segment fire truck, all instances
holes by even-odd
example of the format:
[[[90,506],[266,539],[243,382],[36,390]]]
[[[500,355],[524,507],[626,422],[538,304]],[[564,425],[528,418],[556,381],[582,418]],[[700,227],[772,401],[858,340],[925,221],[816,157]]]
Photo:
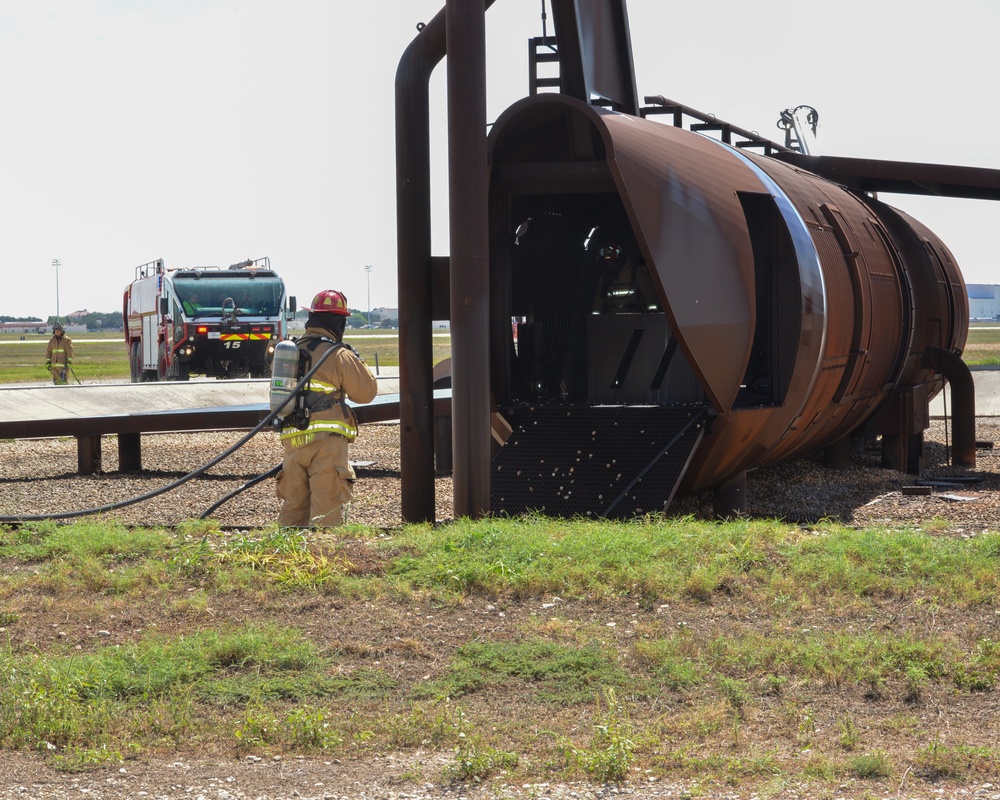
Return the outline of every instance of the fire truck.
[[[132,382],[186,380],[193,374],[221,378],[268,378],[275,345],[286,336],[287,322],[296,313],[295,297],[287,298],[283,279],[271,269],[267,257],[233,264],[229,268],[205,267],[166,269],[162,258],[136,267],[135,278],[124,292],[123,305],[124,326]]]

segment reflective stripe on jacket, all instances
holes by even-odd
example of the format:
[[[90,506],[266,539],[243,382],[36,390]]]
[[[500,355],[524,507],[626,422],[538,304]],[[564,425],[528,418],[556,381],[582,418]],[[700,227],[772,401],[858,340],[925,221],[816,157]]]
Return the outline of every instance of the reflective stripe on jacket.
[[[61,337],[52,336],[48,343],[46,355],[46,360],[52,363],[53,365],[66,366],[73,357],[73,345],[72,341],[69,337],[65,335]]]
[[[315,440],[318,436],[339,435],[351,443],[358,435],[356,416],[345,401],[368,403],[377,395],[377,381],[364,363],[349,348],[342,348],[327,358],[307,386],[307,406],[315,408],[310,414],[308,426],[303,430],[293,427],[284,429],[280,435],[283,446],[293,448],[303,446]],[[306,346],[310,338],[326,338],[327,332],[321,329],[307,328],[305,335],[298,340],[300,348]],[[322,343],[312,352],[313,364],[321,357],[329,345]],[[317,397],[321,402],[308,402]]]
[[[286,441],[291,445],[295,447],[307,444],[315,439],[314,433],[325,432],[343,437],[350,442],[355,440],[358,433],[357,428],[351,421],[340,419],[325,419],[311,416],[309,425],[304,431],[294,427],[284,429],[280,436],[281,440]],[[312,378],[307,385],[305,391],[321,395],[325,395],[335,402],[342,400],[342,394],[338,386]],[[323,408],[330,408],[333,403],[324,403]]]
[[[357,436],[357,428],[348,422],[340,420],[313,420],[305,430],[300,430],[296,428],[289,428],[282,431],[279,438],[293,447],[298,447],[312,442],[316,437],[316,433],[324,433],[342,436],[350,442],[354,441]]]

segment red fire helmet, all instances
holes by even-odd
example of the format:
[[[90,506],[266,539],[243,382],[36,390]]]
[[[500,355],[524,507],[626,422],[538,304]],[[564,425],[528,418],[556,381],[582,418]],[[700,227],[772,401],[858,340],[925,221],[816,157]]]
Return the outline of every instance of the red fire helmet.
[[[348,308],[346,296],[342,293],[335,290],[325,290],[318,293],[314,298],[311,305],[305,310],[315,313],[330,313],[345,316],[350,316],[350,312]]]

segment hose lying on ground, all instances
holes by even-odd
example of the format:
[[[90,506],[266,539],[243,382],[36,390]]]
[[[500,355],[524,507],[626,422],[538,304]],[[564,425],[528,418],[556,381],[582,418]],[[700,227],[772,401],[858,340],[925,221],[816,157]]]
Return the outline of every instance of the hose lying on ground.
[[[206,519],[212,513],[224,504],[237,495],[268,478],[276,475],[281,471],[282,465],[279,464],[268,471],[245,482],[235,489],[224,496],[213,504],[200,515],[199,519]]]
[[[160,488],[129,499],[93,508],[68,512],[32,515],[0,516],[0,523],[17,523],[55,519],[68,519],[104,513],[146,501],[166,493],[201,475],[242,447],[255,435],[275,420],[285,406],[297,396],[330,354],[347,345],[338,342],[326,350],[312,367],[301,379],[292,392],[258,424],[236,443],[220,454],[188,474]],[[280,465],[241,487],[236,493],[280,470]],[[203,518],[230,497],[228,496],[202,516]]]

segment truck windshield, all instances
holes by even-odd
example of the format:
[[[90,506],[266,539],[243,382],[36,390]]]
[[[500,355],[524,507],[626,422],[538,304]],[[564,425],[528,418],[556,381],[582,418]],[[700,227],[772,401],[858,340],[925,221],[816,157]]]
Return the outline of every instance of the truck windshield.
[[[193,317],[222,314],[224,305],[228,312],[235,304],[236,314],[250,316],[275,316],[280,313],[284,292],[283,281],[278,277],[243,277],[206,275],[199,278],[176,278],[173,283],[186,316]]]

